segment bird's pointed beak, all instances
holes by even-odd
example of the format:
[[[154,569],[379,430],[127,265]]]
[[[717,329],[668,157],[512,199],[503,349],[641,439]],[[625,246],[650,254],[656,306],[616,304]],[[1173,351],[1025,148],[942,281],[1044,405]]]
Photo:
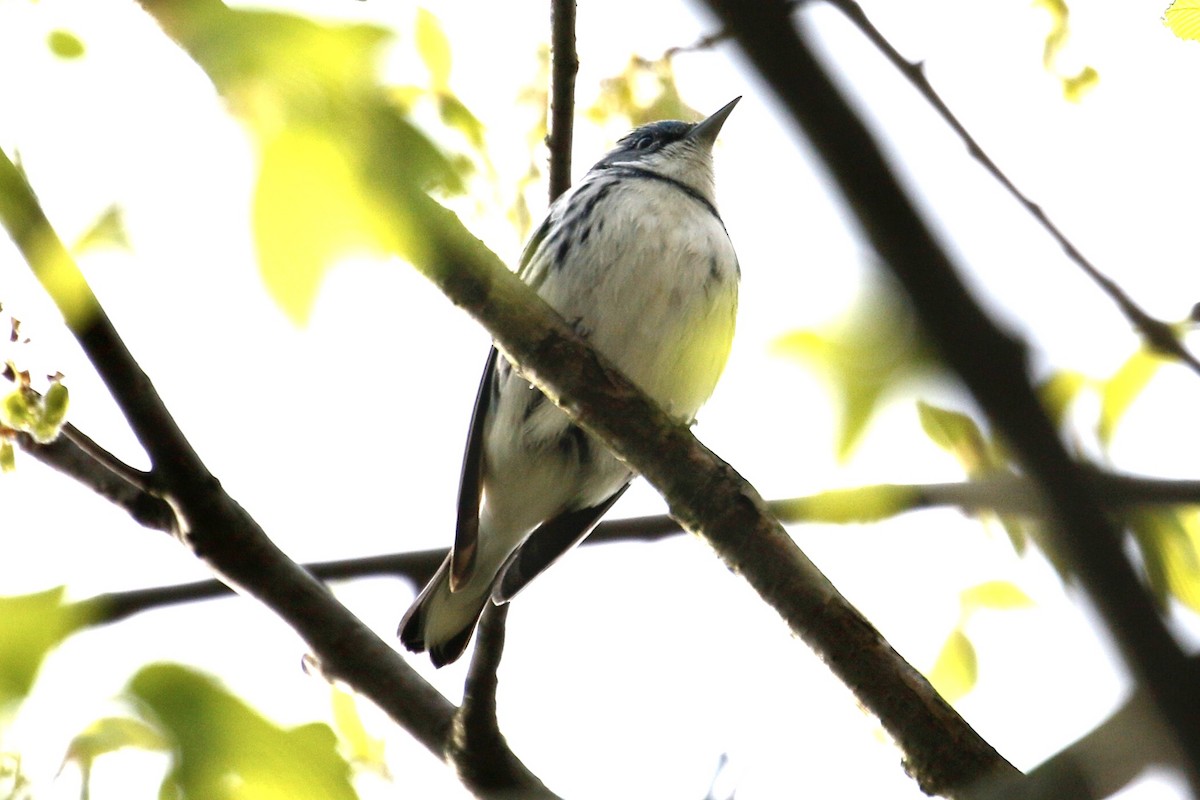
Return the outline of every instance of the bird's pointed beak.
[[[687,135],[687,139],[700,142],[710,149],[713,145],[724,123],[741,98],[739,96],[698,124]]]

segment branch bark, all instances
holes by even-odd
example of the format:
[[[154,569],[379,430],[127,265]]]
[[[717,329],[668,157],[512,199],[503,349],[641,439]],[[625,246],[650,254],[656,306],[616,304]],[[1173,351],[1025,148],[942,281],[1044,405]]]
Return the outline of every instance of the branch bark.
[[[436,756],[443,759],[452,731],[454,707],[407,665],[395,651],[335,599],[324,585],[278,550],[250,515],[231,498],[208,471],[170,415],[151,382],[126,347],[45,216],[27,182],[5,154],[0,151],[0,220],[51,298],[125,416],[152,464],[148,482],[176,512],[181,538],[227,582],[266,604],[306,640],[325,675],[344,682],[376,703]],[[482,796],[501,797],[528,791],[546,793],[543,784],[512,755],[504,785],[468,786]]]
[[[1070,459],[1041,408],[1027,376],[1024,344],[997,328],[972,299],[948,259],[903,192],[871,135],[845,102],[795,28],[787,1],[742,3],[737,0],[706,0],[824,159],[876,251],[904,286],[925,328],[949,365],[957,372],[1021,460],[1029,475],[1044,489],[1055,532],[1051,542],[1101,612],[1130,669],[1143,682],[1191,765],[1187,775],[1194,789],[1200,788],[1197,771],[1200,760],[1200,697],[1182,651],[1170,635],[1120,547],[1120,538],[1101,510],[1077,464]]]

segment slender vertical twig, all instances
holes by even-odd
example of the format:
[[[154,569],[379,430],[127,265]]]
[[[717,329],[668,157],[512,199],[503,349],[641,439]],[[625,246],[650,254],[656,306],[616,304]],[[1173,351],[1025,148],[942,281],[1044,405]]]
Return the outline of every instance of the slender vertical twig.
[[[550,116],[550,127],[547,139],[549,150],[549,194],[551,203],[571,186],[571,168],[575,83],[579,65],[576,49],[576,0],[551,0],[552,54]]]

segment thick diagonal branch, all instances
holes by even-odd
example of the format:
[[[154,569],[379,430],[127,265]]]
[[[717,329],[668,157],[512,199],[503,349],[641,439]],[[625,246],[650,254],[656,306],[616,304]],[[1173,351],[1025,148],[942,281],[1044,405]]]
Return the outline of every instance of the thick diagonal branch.
[[[1145,685],[1191,763],[1193,787],[1199,787],[1195,765],[1200,764],[1200,695],[1184,655],[1170,635],[1121,548],[1119,536],[1104,515],[1079,466],[1070,459],[1040,405],[1029,381],[1024,345],[992,323],[966,289],[949,260],[899,185],[872,136],[841,96],[791,20],[789,2],[742,3],[738,0],[706,0],[774,91],[826,163],[876,251],[901,282],[925,328],[947,362],[959,374],[1030,475],[1042,486],[1055,531],[1051,544],[1076,575],[1104,617],[1128,665]]]

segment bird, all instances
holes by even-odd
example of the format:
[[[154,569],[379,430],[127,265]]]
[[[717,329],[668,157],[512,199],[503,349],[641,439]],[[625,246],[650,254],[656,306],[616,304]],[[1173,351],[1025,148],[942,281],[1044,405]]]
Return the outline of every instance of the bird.
[[[669,119],[643,125],[628,133],[569,190],[555,201],[523,249],[518,274],[590,344],[679,423],[690,425],[715,388],[732,347],[741,267],[716,205],[712,148],[740,96],[697,124]],[[507,603],[534,578],[587,536],[635,477],[631,469],[545,397],[493,345],[476,396],[461,473],[455,539],[449,555],[403,617],[397,632],[404,647],[416,653],[427,651],[435,668],[457,661],[465,650],[488,602]]]

